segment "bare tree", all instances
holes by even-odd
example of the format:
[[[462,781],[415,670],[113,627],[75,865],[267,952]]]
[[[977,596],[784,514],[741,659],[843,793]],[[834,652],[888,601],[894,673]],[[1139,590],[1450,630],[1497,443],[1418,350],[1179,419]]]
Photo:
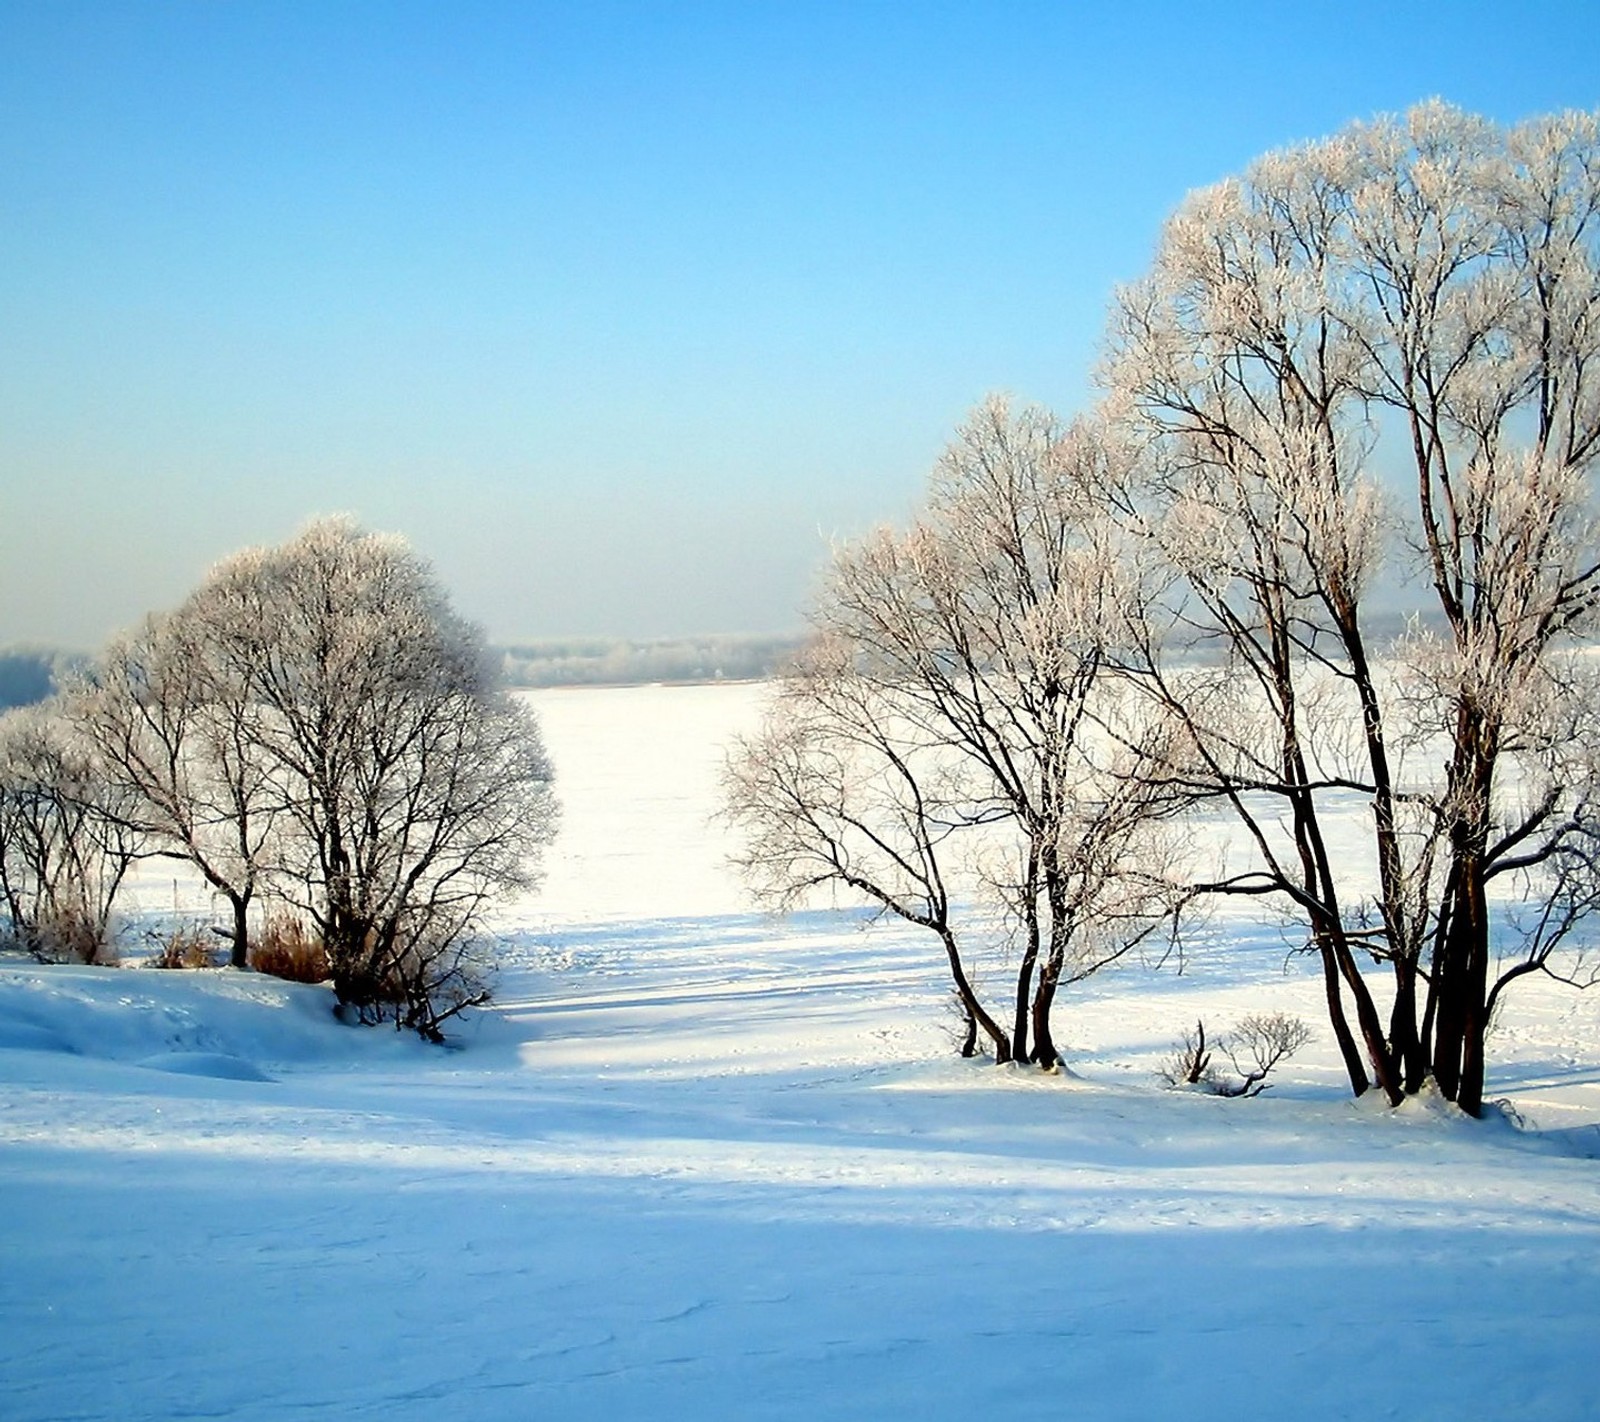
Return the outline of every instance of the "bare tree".
[[[248,965],[250,910],[270,872],[287,810],[289,788],[262,749],[267,715],[242,667],[226,662],[192,601],[175,614],[152,618],[135,633],[116,639],[94,668],[78,677],[71,690],[69,709],[96,749],[101,775],[119,793],[132,827],[143,834],[155,853],[188,861],[231,906],[231,966]]]
[[[1330,1021],[1356,1092],[1375,1081],[1394,1102],[1429,1076],[1469,1113],[1481,1110],[1487,1015],[1504,984],[1531,970],[1566,972],[1553,956],[1594,908],[1594,683],[1567,650],[1593,629],[1599,564],[1588,479],[1600,442],[1600,153],[1592,117],[1540,120],[1505,131],[1435,103],[1257,163],[1245,176],[1194,196],[1169,225],[1151,275],[1121,295],[1108,372],[1114,414],[1144,440],[1147,477],[1130,516],[1179,575],[1154,614],[1144,611],[1130,669],[1171,718],[1185,755],[1166,768],[1166,782],[1198,804],[1226,805],[1253,848],[1253,864],[1204,886],[1215,892],[1272,896],[1301,916],[1323,964]],[[1408,637],[1392,648],[1371,639],[1371,592],[1382,562],[1411,556],[1432,593]],[[1329,842],[1328,813],[1354,796],[1371,805],[1371,860],[1350,865]],[[1394,992],[1386,1021],[1361,964],[1368,958],[1389,964]],[[1412,467],[1412,495],[1391,495],[1378,474],[1404,461]],[[1516,880],[1523,916],[1494,914],[1491,897]]]
[[[251,753],[283,798],[273,837],[273,890],[309,917],[325,942],[341,1007],[367,1021],[389,1015],[433,1038],[444,1021],[487,995],[472,952],[483,911],[493,897],[532,885],[538,851],[554,831],[551,769],[531,713],[506,693],[479,631],[455,615],[431,570],[401,539],[364,533],[345,520],[325,520],[278,548],[248,550],[221,564],[181,611],[185,626],[207,649],[221,677],[238,681],[251,707]]]
[[[118,889],[139,851],[139,837],[128,828],[123,808],[100,780],[90,751],[54,700],[7,712],[0,720],[0,888],[14,941],[33,955],[47,961],[74,959],[91,964],[109,954],[111,918]]]
[[[1147,777],[1131,772],[1144,751],[1136,734],[1107,735],[1102,678],[1106,636],[1126,621],[1116,604],[1124,589],[1105,488],[1118,474],[1116,451],[1096,425],[1063,428],[1042,409],[1018,410],[997,398],[973,414],[936,468],[925,514],[906,532],[886,531],[839,551],[813,618],[822,651],[781,694],[772,739],[744,746],[732,779],[734,811],[758,832],[757,881],[779,902],[795,889],[826,880],[843,884],[904,915],[907,887],[916,897],[915,916],[943,938],[964,1006],[995,1045],[996,1056],[1057,1064],[1050,1014],[1057,990],[1129,952],[1164,920],[1171,892]],[[976,895],[980,881],[998,898],[1021,943],[1010,1032],[977,1007],[954,947],[953,904]],[[889,876],[863,875],[851,838],[838,832],[845,818],[853,836],[870,831]],[[790,770],[781,785],[751,772],[779,756]],[[789,854],[773,849],[773,816],[781,811]],[[832,814],[821,824],[814,813],[825,802]]]
[[[873,679],[859,673],[850,646],[825,636],[810,645],[781,684],[761,731],[735,745],[724,781],[728,810],[746,833],[737,861],[760,898],[780,909],[796,907],[814,890],[840,886],[888,913],[933,933],[942,945],[966,1028],[961,1054],[972,1056],[980,1029],[999,1063],[1012,1059],[1011,1038],[980,1001],[963,955],[959,909],[952,899],[970,862],[961,832],[991,822],[996,812],[974,791],[964,765]]]
[[[281,547],[247,550],[222,563],[177,611],[114,645],[96,676],[79,689],[75,704],[113,782],[128,795],[130,822],[191,863],[233,905],[233,963],[246,964],[250,907],[265,893],[304,914],[324,942],[341,1008],[366,1021],[389,1016],[436,1039],[444,1022],[488,994],[477,947],[483,912],[493,897],[533,885],[538,853],[555,829],[552,775],[532,714],[508,695],[478,630],[457,617],[429,567],[401,539],[364,533],[345,520],[326,520]]]

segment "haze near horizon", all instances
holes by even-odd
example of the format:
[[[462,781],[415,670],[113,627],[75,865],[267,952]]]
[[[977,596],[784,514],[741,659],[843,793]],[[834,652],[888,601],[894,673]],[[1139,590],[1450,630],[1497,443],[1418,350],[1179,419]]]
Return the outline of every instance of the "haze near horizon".
[[[1355,4],[1327,18],[1253,4],[1203,12],[1161,3],[1116,17],[1056,4],[916,6],[168,4],[0,5],[0,159],[9,178],[0,220],[0,638],[94,649],[114,630],[181,599],[214,561],[242,545],[283,540],[313,516],[338,510],[409,537],[493,640],[782,631],[794,626],[830,541],[905,515],[954,425],[988,390],[1007,390],[1069,413],[1087,402],[1108,298],[1147,263],[1162,221],[1189,190],[1240,170],[1256,155],[1434,95],[1501,121],[1600,103],[1600,68],[1584,43],[1586,9],[1560,4],[1432,9]]]

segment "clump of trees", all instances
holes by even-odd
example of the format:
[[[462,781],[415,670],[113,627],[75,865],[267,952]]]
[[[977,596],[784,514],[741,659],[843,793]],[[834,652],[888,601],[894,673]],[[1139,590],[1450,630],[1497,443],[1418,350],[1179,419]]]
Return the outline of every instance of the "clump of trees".
[[[1600,442],[1600,145],[1593,116],[1566,116],[1500,129],[1438,103],[1258,162],[1244,177],[1194,196],[1169,225],[1150,276],[1120,295],[1108,373],[1116,408],[1145,445],[1141,503],[1132,512],[1174,577],[1143,609],[1129,682],[1181,727],[1186,754],[1169,771],[1193,802],[1226,804],[1255,847],[1255,863],[1207,886],[1216,893],[1269,895],[1298,914],[1324,967],[1330,1022],[1356,1092],[1375,1084],[1394,1102],[1429,1078],[1474,1115],[1482,1106],[1485,1031],[1503,988],[1528,971],[1589,978],[1584,962],[1557,957],[1597,906],[1596,681],[1577,644],[1593,636],[1600,575],[1590,478]],[[1394,646],[1375,645],[1365,629],[1375,582],[1387,562],[1403,564],[1423,589],[1412,630]],[[1370,804],[1370,877],[1340,861],[1324,829],[1329,807],[1350,795]],[[1387,1014],[1362,961],[1384,964],[1392,982]]]
[[[953,860],[982,828],[1016,835],[988,882],[1021,927],[1023,978],[1037,971],[1029,1056],[1049,1058],[1048,1002],[1060,980],[1149,936],[1153,918],[1211,896],[1255,895],[1299,923],[1322,968],[1329,1023],[1354,1092],[1376,1086],[1394,1103],[1429,1080],[1470,1114],[1482,1110],[1486,1030],[1507,986],[1529,972],[1593,982],[1585,935],[1600,899],[1600,686],[1590,657],[1600,589],[1592,474],[1600,447],[1600,135],[1594,115],[1559,115],[1503,129],[1437,102],[1260,160],[1244,175],[1193,195],[1168,225],[1149,275],[1117,295],[1101,411],[1064,431],[1041,413],[981,412],[935,475],[923,521],[841,550],[814,616],[816,649],[779,696],[764,734],[741,748],[730,777],[733,809],[752,835],[745,867],[775,902],[831,882],[931,928],[943,938],[959,992],[1000,1059],[1024,1055],[1021,1009],[1009,1031],[976,1004],[955,946]],[[1179,875],[1152,830],[1220,813],[1240,832],[1243,861]],[[1367,809],[1366,852],[1350,856],[1332,826],[1356,802]],[[1411,614],[1398,640],[1374,634],[1400,597]]]
[[[101,777],[89,743],[79,727],[40,704],[13,710],[0,718],[0,893],[13,940],[37,959],[103,963],[116,960],[109,929],[117,891],[140,850],[140,838],[127,821],[127,802]]]
[[[221,564],[181,606],[120,639],[55,702],[25,714],[74,747],[79,759],[53,773],[55,814],[113,830],[120,861],[101,848],[102,862],[124,869],[133,853],[185,860],[231,906],[231,963],[242,968],[250,961],[252,923],[265,903],[308,922],[325,953],[340,1009],[363,1022],[389,1018],[436,1040],[445,1021],[488,996],[479,935],[484,908],[498,895],[532,886],[538,853],[556,824],[551,769],[531,713],[507,693],[479,631],[456,616],[431,570],[400,538],[369,534],[337,518],[317,523],[282,547],[246,550]],[[30,795],[7,761],[0,783],[7,832]],[[111,893],[73,905],[93,934],[104,940]],[[43,946],[24,915],[13,905],[11,921],[30,948]],[[28,860],[26,881],[38,899],[50,881]],[[115,884],[108,870],[74,875],[81,885]]]

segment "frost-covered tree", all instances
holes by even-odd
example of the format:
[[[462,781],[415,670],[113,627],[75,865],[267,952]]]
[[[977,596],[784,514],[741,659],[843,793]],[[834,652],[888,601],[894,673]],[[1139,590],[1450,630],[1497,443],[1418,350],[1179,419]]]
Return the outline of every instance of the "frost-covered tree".
[[[247,550],[221,563],[178,610],[113,645],[99,672],[76,693],[77,714],[97,747],[108,779],[130,799],[130,820],[170,853],[188,858],[233,907],[234,964],[246,962],[250,906],[264,896],[292,905],[312,923],[326,950],[340,1007],[363,1020],[390,1017],[435,1039],[444,1021],[487,996],[478,944],[484,909],[498,895],[532,886],[539,852],[555,830],[552,771],[531,712],[508,694],[479,631],[456,615],[432,571],[401,538],[365,533],[344,519],[320,521],[283,546]]]
[[[944,952],[965,1030],[961,1055],[973,1056],[980,1031],[999,1063],[1012,1060],[1012,1037],[986,1008],[971,977],[959,896],[967,863],[962,833],[987,823],[993,813],[948,745],[857,666],[853,647],[835,637],[819,636],[800,655],[782,682],[758,732],[736,743],[724,780],[729,811],[745,834],[736,860],[759,899],[779,910],[802,906],[813,889],[839,889],[936,936]]]
[[[999,1057],[1057,1064],[1051,1012],[1057,989],[1124,955],[1161,921],[1170,888],[1152,800],[1136,768],[1143,751],[1135,734],[1107,735],[1102,722],[1113,713],[1102,679],[1107,637],[1124,624],[1118,605],[1125,584],[1106,498],[1119,470],[1105,432],[1088,423],[1064,429],[1044,411],[991,400],[967,421],[935,470],[926,507],[910,530],[886,531],[839,551],[812,617],[817,643],[779,693],[765,732],[740,746],[730,774],[731,807],[750,835],[744,862],[758,888],[780,903],[818,884],[837,884],[935,932],[943,943],[963,1009]],[[994,936],[975,906],[999,911],[1020,945],[1009,1029],[980,1005],[958,946],[961,938]]]
[[[117,893],[140,848],[138,835],[129,828],[122,798],[101,779],[89,745],[53,700],[0,715],[0,889],[14,942],[45,961],[72,959],[90,963],[100,961],[110,949],[111,918]]]
[[[1113,418],[1144,443],[1146,478],[1134,521],[1178,578],[1142,618],[1130,667],[1175,728],[1167,785],[1195,802],[1228,805],[1253,854],[1207,887],[1275,898],[1301,919],[1324,967],[1329,1016],[1355,1091],[1375,1082],[1395,1101],[1430,1076],[1469,1113],[1482,1109],[1485,1029],[1502,988],[1532,970],[1588,981],[1582,956],[1565,953],[1600,900],[1597,862],[1600,689],[1577,643],[1593,637],[1600,578],[1591,479],[1600,445],[1600,143],[1593,115],[1564,115],[1502,129],[1437,103],[1259,160],[1245,175],[1194,195],[1168,225],[1150,275],[1120,295],[1108,373]],[[1373,592],[1383,570],[1398,564],[1427,592],[1398,645],[1373,639]],[[1327,812],[1355,796],[1370,807],[1370,856],[1352,864],[1327,837]],[[1390,966],[1393,995],[1386,1015],[1361,964],[1373,958]]]
[[[268,714],[243,667],[228,660],[196,610],[205,600],[198,595],[176,613],[151,618],[138,631],[115,640],[95,668],[76,679],[70,692],[70,712],[95,748],[100,776],[118,792],[130,825],[143,833],[152,852],[191,862],[210,887],[226,899],[231,909],[231,964],[239,969],[248,965],[250,913],[270,875],[286,826],[290,787],[264,750]]]
[[[223,676],[238,679],[253,709],[249,730],[266,774],[282,795],[282,812],[273,834],[273,887],[308,916],[324,940],[340,1005],[364,1019],[390,1015],[432,1037],[446,1019],[487,995],[472,953],[483,911],[494,897],[532,885],[538,853],[554,832],[552,771],[531,712],[507,693],[479,631],[455,614],[430,567],[398,537],[369,534],[338,518],[317,523],[282,547],[247,550],[220,565],[180,612]]]

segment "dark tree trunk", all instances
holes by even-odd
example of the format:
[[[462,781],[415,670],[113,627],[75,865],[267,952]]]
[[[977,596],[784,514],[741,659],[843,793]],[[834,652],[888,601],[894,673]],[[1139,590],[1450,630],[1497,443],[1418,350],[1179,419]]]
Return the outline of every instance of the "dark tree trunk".
[[[1065,951],[1077,927],[1069,911],[1066,887],[1053,844],[1046,844],[1041,855],[1044,883],[1049,915],[1049,943],[1047,956],[1040,970],[1032,1007],[1033,1048],[1029,1059],[1044,1070],[1053,1070],[1060,1064],[1061,1056],[1055,1043],[1051,1026],[1051,1016],[1064,965]]]
[[[248,917],[249,895],[230,894],[233,922],[230,966],[235,969],[247,969],[249,956]]]
[[[1465,808],[1452,831],[1451,897],[1448,902],[1448,927],[1441,939],[1442,954],[1435,964],[1437,1007],[1434,1040],[1434,1073],[1441,1093],[1473,1116],[1481,1115],[1487,1006],[1489,927],[1485,880],[1485,858],[1488,833],[1486,818],[1492,784],[1494,757],[1492,732],[1474,720],[1471,707],[1461,709],[1458,741],[1467,743],[1458,754],[1465,766],[1453,777],[1458,798]]]
[[[1433,1074],[1440,1093],[1448,1100],[1457,1100],[1460,1085],[1463,1037],[1465,1026],[1464,985],[1458,981],[1460,975],[1454,964],[1447,959],[1436,967],[1438,988],[1432,1063]]]
[[[1361,1053],[1352,1033],[1343,1007],[1338,966],[1331,946],[1323,941],[1318,947],[1323,966],[1325,994],[1330,1022],[1354,1095],[1361,1096],[1369,1089],[1371,1084]]]
[[[1397,957],[1394,961],[1395,997],[1391,1013],[1390,1040],[1391,1051],[1401,1070],[1404,1092],[1414,1094],[1420,1090],[1428,1072],[1428,1060],[1417,1025],[1417,967],[1415,961]]]
[[[1482,1115],[1487,1021],[1488,932],[1487,905],[1481,871],[1467,876],[1468,917],[1463,969],[1464,989],[1462,993],[1463,1008],[1460,1037],[1460,1073],[1455,1101],[1462,1110],[1475,1118]]]
[[[376,1021],[384,1005],[393,998],[392,987],[382,970],[384,961],[371,925],[342,910],[334,909],[329,914],[322,931],[336,998],[341,1007],[355,1009],[361,1021]]]
[[[1391,1012],[1386,1058],[1398,1087],[1411,1094],[1420,1089],[1427,1072],[1427,1059],[1417,1027],[1417,967],[1411,948],[1401,855],[1395,817],[1395,795],[1378,694],[1360,626],[1357,603],[1353,590],[1341,583],[1331,591],[1330,600],[1350,662],[1352,678],[1361,702],[1364,736],[1374,787],[1373,805],[1380,884],[1380,909],[1395,975],[1395,997]]]
[[[1029,1046],[1029,1011],[1033,985],[1033,978],[1040,947],[1040,936],[1037,913],[1030,908],[1027,917],[1025,946],[1017,977],[1012,1045],[1015,1056],[1020,1060],[1030,1059]]]
[[[950,968],[960,1000],[965,1010],[990,1039],[994,1047],[996,1063],[1003,1064],[1013,1060],[1010,1039],[979,1002],[966,974],[954,933],[947,926],[935,926],[945,947]]]
[[[1290,797],[1294,836],[1304,873],[1304,894],[1312,901],[1311,924],[1314,941],[1324,956],[1325,985],[1330,1009],[1330,1020],[1340,1045],[1354,1092],[1359,1096],[1371,1085],[1365,1069],[1352,1062],[1353,1043],[1346,1040],[1349,1028],[1343,1013],[1340,984],[1350,992],[1355,1005],[1358,1028],[1375,1081],[1393,1106],[1404,1099],[1372,995],[1352,955],[1341,919],[1336,890],[1337,881],[1309,787],[1311,782],[1294,718],[1294,691],[1287,650],[1279,648],[1280,694],[1283,707],[1284,745],[1282,759],[1286,780],[1293,789]]]
[[[1404,1096],[1398,1063],[1386,1042],[1377,1009],[1366,982],[1349,951],[1348,943],[1336,947],[1336,954],[1344,981],[1355,1001],[1358,1026],[1364,1042],[1376,1085],[1383,1090],[1390,1105],[1399,1105]]]
[[[1055,950],[1051,955],[1040,975],[1032,1006],[1033,1049],[1029,1060],[1049,1071],[1059,1065],[1061,1058],[1053,1039],[1050,1019],[1062,965],[1060,950]]]

